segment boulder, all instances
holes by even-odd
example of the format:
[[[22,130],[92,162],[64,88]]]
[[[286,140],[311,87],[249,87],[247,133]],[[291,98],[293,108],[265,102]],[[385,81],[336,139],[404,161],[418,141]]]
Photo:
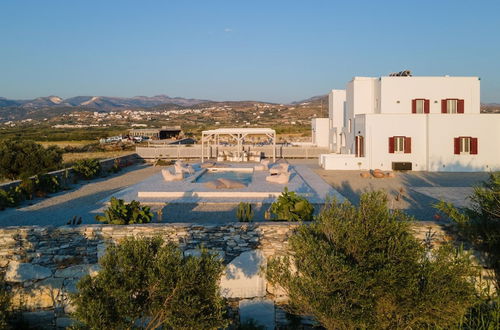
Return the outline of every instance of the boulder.
[[[5,274],[5,282],[22,282],[45,279],[52,275],[52,271],[48,268],[39,265],[27,263],[22,263],[11,261],[9,265]]]
[[[95,276],[101,267],[97,264],[81,264],[83,265],[78,265],[69,267],[62,269],[58,269],[55,273],[54,277],[67,278],[80,278],[87,274],[91,276]]]
[[[266,280],[264,274],[261,273],[261,269],[266,266],[266,259],[261,250],[252,250],[244,252],[230,262],[226,267],[221,279],[221,292],[224,297],[229,298],[245,298],[262,297],[266,295]]]
[[[272,300],[264,299],[260,299],[248,300],[246,299],[239,302],[239,308],[240,324],[244,326],[252,321],[254,326],[258,326],[271,330],[275,329],[275,308],[274,304]]]

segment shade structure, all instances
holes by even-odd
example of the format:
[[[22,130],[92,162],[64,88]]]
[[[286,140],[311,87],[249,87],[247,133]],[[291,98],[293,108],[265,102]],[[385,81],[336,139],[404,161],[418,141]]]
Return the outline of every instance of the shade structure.
[[[276,133],[274,129],[266,128],[222,128],[218,129],[202,131],[202,155],[201,160],[204,161],[205,157],[204,151],[205,147],[205,144],[210,145],[211,140],[214,144],[218,146],[220,141],[219,137],[222,135],[230,136],[236,141],[237,145],[237,157],[241,157],[243,141],[247,136],[252,135],[264,135],[268,137],[272,140],[273,148],[273,161],[277,160],[276,159]]]

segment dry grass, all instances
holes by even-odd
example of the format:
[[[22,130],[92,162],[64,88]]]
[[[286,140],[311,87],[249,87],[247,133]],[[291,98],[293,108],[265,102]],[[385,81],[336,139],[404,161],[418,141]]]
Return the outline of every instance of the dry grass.
[[[61,148],[63,148],[67,146],[76,147],[96,143],[99,141],[95,140],[82,140],[80,141],[37,141],[37,143],[43,145],[41,146],[47,147],[53,145],[55,145]]]
[[[81,159],[104,159],[116,157],[130,154],[135,153],[132,151],[108,151],[104,152],[95,152],[73,153],[64,153],[63,156],[63,162],[66,163],[71,163]]]

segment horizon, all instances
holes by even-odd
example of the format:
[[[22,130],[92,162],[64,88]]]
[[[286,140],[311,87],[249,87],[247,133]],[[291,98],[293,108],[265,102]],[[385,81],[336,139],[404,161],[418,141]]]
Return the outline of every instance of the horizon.
[[[23,100],[54,95],[65,99],[77,96],[124,97],[166,95],[176,97],[223,101],[246,100],[277,103],[289,103],[327,94],[330,89],[341,89],[354,76],[383,76],[395,71],[409,69],[417,76],[477,76],[481,78],[481,103],[500,103],[500,63],[495,59],[500,50],[499,37],[493,32],[500,30],[500,23],[495,16],[500,8],[500,3],[488,0],[476,5],[463,1],[404,3],[391,1],[382,6],[372,2],[342,3],[319,1],[312,4],[293,1],[238,3],[223,1],[212,3],[199,2],[195,4],[156,1],[139,4],[133,1],[111,1],[104,3],[97,1],[74,2],[54,1],[47,3],[28,0],[0,3],[0,34],[4,46],[0,58],[0,95],[8,99]]]

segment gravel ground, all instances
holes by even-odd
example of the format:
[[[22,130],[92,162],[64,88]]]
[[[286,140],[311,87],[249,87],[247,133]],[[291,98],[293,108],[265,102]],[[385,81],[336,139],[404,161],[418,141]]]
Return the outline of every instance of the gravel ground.
[[[73,186],[71,190],[58,193],[53,195],[48,198],[25,202],[21,207],[13,209],[7,209],[0,212],[0,226],[25,225],[52,225],[56,226],[66,224],[68,220],[76,216],[81,216],[84,223],[96,223],[94,218],[102,205],[98,205],[100,201],[113,193],[133,184],[137,183],[160,171],[160,167],[154,167],[149,165],[142,164],[129,167],[118,173],[111,176],[90,181],[83,181]]]

